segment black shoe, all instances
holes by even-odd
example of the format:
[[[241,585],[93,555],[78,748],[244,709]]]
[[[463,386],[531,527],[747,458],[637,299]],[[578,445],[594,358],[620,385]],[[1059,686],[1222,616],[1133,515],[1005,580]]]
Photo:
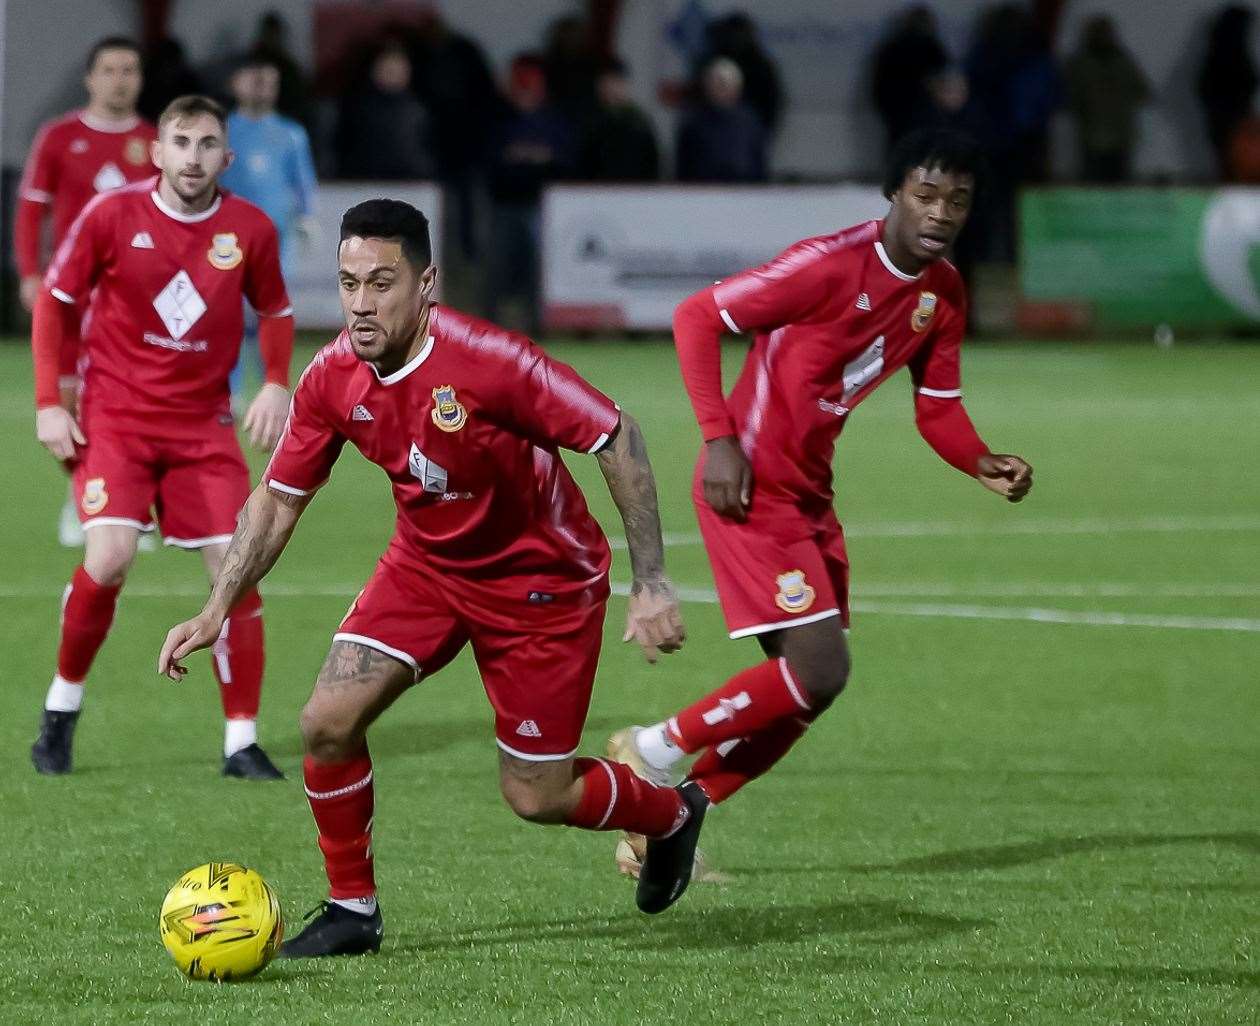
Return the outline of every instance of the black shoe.
[[[38,773],[49,775],[61,775],[70,772],[72,763],[72,739],[79,712],[72,712],[43,710],[40,734],[31,749],[31,760]]]
[[[702,825],[709,803],[699,786],[692,782],[684,782],[677,790],[690,810],[690,816],[681,828],[667,838],[648,840],[645,857],[638,881],[636,903],[640,910],[649,914],[657,914],[666,910],[681,897],[691,880],[696,850]]]
[[[297,936],[283,943],[278,958],[304,958],[375,953],[379,951],[383,935],[383,921],[379,907],[370,915],[363,915],[326,900],[306,915],[307,919],[316,916]]]
[[[272,762],[265,752],[257,743],[253,743],[225,758],[222,771],[224,776],[254,780],[284,780],[285,776]]]

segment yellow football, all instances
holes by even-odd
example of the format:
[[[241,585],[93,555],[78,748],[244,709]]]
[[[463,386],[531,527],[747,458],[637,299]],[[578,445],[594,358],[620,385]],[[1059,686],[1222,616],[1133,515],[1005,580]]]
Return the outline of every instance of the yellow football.
[[[283,939],[283,923],[279,903],[273,890],[257,872],[235,863],[214,861],[186,872],[168,892],[162,905],[159,924],[162,942],[178,967],[190,979],[223,982],[247,979],[262,970],[275,955]]]

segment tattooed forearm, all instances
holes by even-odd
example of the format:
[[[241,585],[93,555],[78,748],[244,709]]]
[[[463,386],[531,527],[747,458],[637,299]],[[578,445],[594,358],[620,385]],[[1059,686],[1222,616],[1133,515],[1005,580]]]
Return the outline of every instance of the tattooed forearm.
[[[207,602],[207,610],[224,616],[252,588],[266,575],[284,548],[308,499],[278,492],[263,483],[256,488],[239,514],[237,526]]]
[[[655,482],[642,431],[634,418],[623,412],[619,432],[610,445],[596,457],[623,521],[636,589],[645,584],[658,581],[664,577],[664,552]]]

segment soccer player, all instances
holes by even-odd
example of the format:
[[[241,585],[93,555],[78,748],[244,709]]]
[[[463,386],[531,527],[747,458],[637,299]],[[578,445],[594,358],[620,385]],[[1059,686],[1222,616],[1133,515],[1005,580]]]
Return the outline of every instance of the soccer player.
[[[228,375],[236,360],[242,333],[242,294],[263,318],[260,341],[268,377],[243,420],[254,444],[269,451],[281,433],[289,402],[287,384],[295,328],[279,263],[276,231],[261,210],[217,188],[218,177],[230,160],[222,108],[207,97],[176,98],[163,112],[150,156],[159,176],[97,197],[84,208],[58,250],[35,304],[32,335],[36,374],[37,436],[55,458],[73,463],[75,495],[86,536],[84,559],[64,594],[56,673],[47,693],[41,731],[30,755],[41,773],[62,774],[71,769],[72,736],[82,702],[84,681],[111,624],[118,595],[136,551],[138,535],[159,525],[167,545],[200,551],[209,574],[216,574],[251,484],[229,410]],[[261,600],[250,588],[239,595],[215,640],[214,660],[226,719],[223,774],[261,780],[282,776],[258,745],[256,724],[264,660]],[[75,333],[82,306],[89,303],[84,340],[88,360],[78,420],[58,402],[57,378],[60,349]]]
[[[835,441],[856,405],[903,366],[911,369],[918,431],[943,460],[1013,503],[1022,500],[1032,486],[1032,469],[1021,457],[990,453],[962,407],[959,353],[966,320],[962,280],[944,256],[966,221],[976,190],[981,155],[965,136],[930,129],[907,137],[894,149],[883,190],[891,205],[885,218],[796,243],[771,261],[690,296],[675,311],[674,333],[681,370],[705,443],[696,471],[692,496],[731,638],[756,637],[767,658],[651,728],[629,728],[614,735],[608,750],[660,784],[687,754],[702,753],[681,788],[696,814],[671,838],[647,839],[637,895],[642,910],[659,913],[676,901],[687,885],[704,812],[771,768],[842,691],[848,678],[848,565],[843,534],[832,507],[831,466]],[[722,395],[719,336],[726,330],[755,338],[731,396]]]
[[[437,672],[470,643],[494,713],[502,795],[517,815],[534,822],[669,836],[692,814],[680,792],[640,779],[628,766],[602,759],[574,758],[590,699],[609,591],[610,548],[558,453],[560,447],[595,454],[625,526],[633,575],[625,640],[637,639],[649,661],[680,646],[684,636],[673,586],[665,575],[655,484],[641,430],[613,401],[523,337],[430,301],[436,279],[425,216],[404,202],[379,198],[347,210],[340,229],[339,282],[347,329],[315,357],[298,384],[285,433],[261,482],[250,498],[203,612],[168,632],[157,669],[179,680],[187,654],[213,643],[229,610],[256,585],[281,553],[314,492],[326,481],[346,441],[383,469],[391,482],[397,513],[395,534],[371,578],[340,624],[300,722],[305,744],[304,780],[331,888],[321,914],[282,949],[290,958],[378,951],[383,933],[372,860],[373,771],[365,734],[374,720],[411,686]]]
[[[255,53],[244,58],[233,73],[229,84],[238,106],[228,117],[228,132],[235,158],[222,177],[222,186],[263,209],[275,226],[280,237],[281,264],[287,278],[291,277],[294,238],[296,234],[310,235],[314,210],[315,174],[307,133],[299,123],[277,113],[275,108],[280,89],[280,68],[268,57]],[[238,392],[242,368],[247,361],[257,364],[257,352],[251,343],[255,328],[249,322],[241,361],[233,374],[233,393]]]
[[[55,251],[76,216],[95,194],[152,176],[149,148],[156,135],[154,127],[136,114],[136,103],[142,84],[140,51],[135,41],[122,37],[109,37],[98,42],[88,54],[84,84],[89,96],[88,105],[42,125],[33,144],[19,186],[13,244],[20,278],[20,300],[30,312],[42,282],[44,227],[51,217],[51,249]],[[79,384],[78,345],[66,345],[59,377],[61,401],[72,413],[76,408]],[[69,548],[83,544],[83,537],[71,495],[61,513],[58,539]]]

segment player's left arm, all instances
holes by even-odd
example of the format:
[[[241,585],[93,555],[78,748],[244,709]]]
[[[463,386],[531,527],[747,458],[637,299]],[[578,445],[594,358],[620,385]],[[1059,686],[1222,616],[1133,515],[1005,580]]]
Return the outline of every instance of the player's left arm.
[[[295,323],[280,265],[278,236],[274,227],[268,221],[262,231],[246,271],[244,286],[247,299],[259,315],[259,351],[264,373],[264,383],[247,410],[243,424],[254,446],[269,452],[280,438],[290,408],[289,373],[294,345]]]
[[[623,411],[617,428],[609,441],[597,454],[599,465],[623,522],[633,577],[624,641],[636,640],[648,661],[655,663],[657,651],[671,653],[681,648],[686,636],[675,588],[665,572],[664,550],[655,480],[642,430],[635,419]]]
[[[1020,502],[1032,488],[1032,467],[1018,455],[993,453],[980,437],[965,408],[961,387],[960,354],[965,321],[965,301],[960,299],[943,310],[933,335],[911,361],[910,370],[914,385],[916,425],[922,437],[944,461],[979,481],[985,487],[1013,502]]]

